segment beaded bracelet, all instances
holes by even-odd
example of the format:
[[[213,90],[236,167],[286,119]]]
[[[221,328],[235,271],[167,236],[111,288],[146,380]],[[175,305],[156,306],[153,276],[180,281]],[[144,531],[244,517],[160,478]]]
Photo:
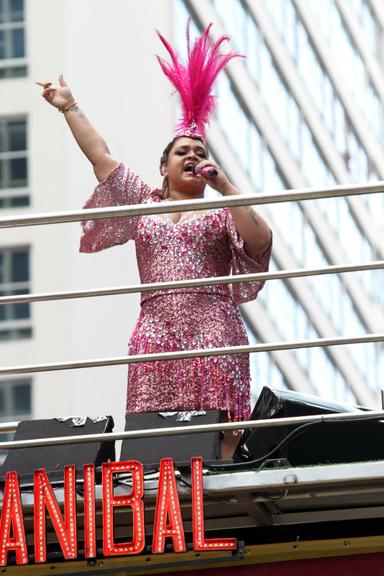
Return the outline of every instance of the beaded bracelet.
[[[78,106],[77,102],[75,101],[73,101],[73,102],[62,108],[58,108],[58,111],[62,113],[63,113],[67,112],[71,110],[77,106]]]

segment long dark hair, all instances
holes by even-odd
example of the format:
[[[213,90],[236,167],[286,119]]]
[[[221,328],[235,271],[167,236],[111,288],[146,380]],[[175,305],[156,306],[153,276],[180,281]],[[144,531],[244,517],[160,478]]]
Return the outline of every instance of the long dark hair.
[[[169,158],[169,154],[174,145],[178,139],[186,137],[190,138],[194,140],[199,140],[203,144],[206,149],[207,153],[207,158],[209,155],[208,150],[206,144],[203,139],[199,136],[178,135],[173,138],[173,140],[169,142],[163,151],[160,160],[160,168],[167,163]],[[169,194],[168,181],[167,175],[163,179],[162,190],[165,198],[167,198]]]

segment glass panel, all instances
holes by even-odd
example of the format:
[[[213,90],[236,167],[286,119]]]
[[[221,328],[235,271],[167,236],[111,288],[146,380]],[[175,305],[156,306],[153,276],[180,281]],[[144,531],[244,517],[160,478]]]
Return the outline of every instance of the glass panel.
[[[17,159],[13,159],[9,161],[10,167],[10,187],[19,187],[27,185],[27,158],[19,158]]]
[[[15,304],[12,306],[13,310],[12,319],[18,320],[22,319],[26,319],[30,317],[30,307],[29,303],[22,303],[20,304]]]
[[[5,31],[0,31],[0,59],[4,59],[6,57],[5,52]]]
[[[14,121],[8,122],[8,141],[9,151],[23,151],[27,149],[26,136],[26,120],[20,121]]]
[[[30,204],[30,198],[27,196],[22,196],[18,197],[10,198],[10,199],[9,203],[10,207],[15,208],[29,206]]]
[[[10,187],[9,182],[10,162],[9,160],[3,160],[2,163],[2,180],[0,180],[0,186],[3,188],[8,188]]]
[[[7,283],[14,283],[14,290],[11,286],[7,291],[0,291],[0,296],[24,294],[29,292],[28,286],[18,288],[15,284],[19,282],[28,282],[29,276],[29,252],[26,250],[20,250],[16,251],[8,250],[1,253],[0,268],[0,273],[3,267],[3,273],[0,282]],[[30,303],[21,303],[19,304],[0,305],[0,322],[16,320],[24,320],[30,317]],[[19,329],[15,327],[8,330],[0,330],[0,340],[6,340],[24,337],[22,334],[23,328]],[[30,328],[27,327],[28,335],[32,334]],[[4,265],[1,265],[2,260]]]
[[[3,387],[0,387],[0,418],[5,416],[6,407],[5,396],[5,391]]]
[[[16,29],[11,31],[11,57],[17,58],[25,56],[24,37],[24,29]]]
[[[10,3],[10,21],[13,22],[19,22],[24,20],[24,1],[22,0],[11,0]]]
[[[27,75],[27,67],[25,66],[15,66],[17,67],[13,67],[0,69],[0,79],[9,78],[23,77]]]
[[[11,282],[25,282],[29,280],[29,256],[28,252],[24,250],[25,251],[13,252],[12,255],[12,271]]]
[[[22,328],[24,329],[20,329],[14,332],[12,336],[13,339],[20,338],[31,338],[32,336],[32,329],[30,328]]]
[[[12,388],[13,396],[13,405],[14,411],[16,415],[29,414],[31,413],[31,386],[27,383],[24,384],[16,385]]]

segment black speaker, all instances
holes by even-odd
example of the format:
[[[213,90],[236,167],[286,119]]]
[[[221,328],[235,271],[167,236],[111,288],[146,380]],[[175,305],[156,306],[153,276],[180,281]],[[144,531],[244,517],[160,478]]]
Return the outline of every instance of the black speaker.
[[[139,460],[142,464],[158,467],[161,458],[172,457],[175,463],[182,465],[189,465],[192,456],[200,456],[206,461],[214,461],[220,458],[221,447],[220,438],[220,431],[216,432],[191,434],[185,435],[152,437],[148,438],[140,438],[123,441],[120,460]],[[220,423],[220,411],[212,410],[197,416],[193,416],[191,420],[180,420],[180,413],[164,416],[160,413],[139,413],[127,414],[126,419],[125,430],[130,431],[145,429],[175,427],[186,427],[196,425]]]
[[[377,420],[367,421],[356,421],[330,422],[312,424],[299,429],[299,425],[289,426],[274,426],[263,428],[245,430],[235,457],[235,461],[245,460],[260,461],[286,459],[292,466],[363,461],[384,458],[384,422]],[[286,390],[274,390],[264,386],[250,419],[275,419],[288,417],[359,411],[359,409],[339,403],[324,401],[319,398]],[[297,432],[288,437],[295,429]]]
[[[0,480],[4,480],[7,471],[17,471],[22,484],[27,484],[33,481],[33,470],[40,468],[45,468],[51,481],[63,481],[63,466],[72,464],[76,466],[77,478],[82,478],[82,468],[84,464],[94,464],[96,467],[109,460],[115,461],[115,454],[114,441],[105,441],[101,442],[59,445],[14,449],[9,450],[0,472]],[[84,422],[80,424],[78,418],[21,421],[19,424],[14,437],[14,441],[42,438],[72,436],[112,432],[114,424],[112,416],[106,416],[99,419],[86,418]]]

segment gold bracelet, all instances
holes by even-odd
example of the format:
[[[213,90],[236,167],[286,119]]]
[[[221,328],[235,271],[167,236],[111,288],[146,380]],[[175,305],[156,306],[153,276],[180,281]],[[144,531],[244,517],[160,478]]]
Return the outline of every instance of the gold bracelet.
[[[58,111],[62,113],[65,113],[69,111],[78,106],[77,102],[75,101],[74,101],[70,104],[69,104],[62,108],[58,108]]]

